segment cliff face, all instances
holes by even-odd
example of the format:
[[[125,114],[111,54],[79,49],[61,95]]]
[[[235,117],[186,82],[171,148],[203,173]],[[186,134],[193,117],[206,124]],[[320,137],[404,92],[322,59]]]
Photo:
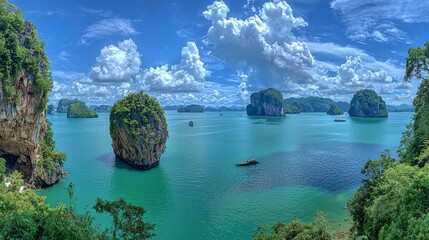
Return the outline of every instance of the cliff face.
[[[42,149],[40,145],[44,138],[47,129],[47,125],[45,119],[45,111],[40,111],[40,104],[43,100],[43,94],[36,94],[34,91],[34,85],[25,71],[22,71],[12,87],[13,89],[20,97],[13,101],[4,101],[2,87],[0,87],[0,156],[7,160],[7,172],[9,173],[15,170],[19,171],[23,174],[25,182],[35,185],[37,187],[43,187],[55,184],[64,175],[60,163],[53,169],[45,169],[41,166],[37,174],[36,170],[37,160],[42,157]],[[43,175],[38,173],[44,172]]]
[[[3,2],[0,7],[1,31],[0,40],[0,157],[6,159],[6,174],[16,170],[21,172],[26,183],[38,187],[50,186],[58,181],[63,174],[61,167],[66,155],[54,151],[55,146],[49,124],[46,123],[45,112],[48,100],[48,96],[52,86],[52,81],[49,63],[44,48],[44,43],[39,41],[37,31],[31,22],[25,22],[22,14],[18,12],[16,8]]]
[[[166,148],[166,142],[168,137],[167,124],[163,110],[156,100],[148,95],[141,92],[132,94],[114,104],[110,116],[110,134],[112,138],[112,144],[115,155],[132,166],[141,169],[149,169],[158,165],[162,154]]]
[[[374,90],[365,89],[357,92],[354,96],[350,104],[349,115],[356,117],[370,117],[375,118],[388,117],[388,113],[385,101],[379,96],[377,94]]]
[[[265,90],[264,90],[251,94],[251,104],[247,105],[246,109],[249,116],[255,115],[258,116],[284,116],[285,114],[283,97],[280,91],[270,88]]]

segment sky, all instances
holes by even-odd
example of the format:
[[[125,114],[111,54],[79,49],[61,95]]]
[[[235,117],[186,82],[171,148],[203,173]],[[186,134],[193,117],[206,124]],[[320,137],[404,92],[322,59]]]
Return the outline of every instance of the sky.
[[[251,93],[271,86],[282,91],[284,98],[313,96],[328,97],[338,101],[349,101],[357,90],[366,88],[373,89],[383,97],[388,104],[411,104],[419,83],[418,79],[408,83],[403,81],[405,59],[409,48],[423,46],[429,39],[429,13],[429,0],[414,1],[410,0],[275,0],[269,1],[247,0],[226,0],[222,1],[194,0],[69,0],[65,1],[51,0],[9,0],[22,10],[27,20],[34,22],[42,40],[46,42],[45,48],[50,59],[54,85],[49,101],[55,104],[62,98],[80,99],[89,104],[111,104],[130,93],[142,90],[154,97],[163,105],[200,104],[206,106],[241,106],[247,104]]]

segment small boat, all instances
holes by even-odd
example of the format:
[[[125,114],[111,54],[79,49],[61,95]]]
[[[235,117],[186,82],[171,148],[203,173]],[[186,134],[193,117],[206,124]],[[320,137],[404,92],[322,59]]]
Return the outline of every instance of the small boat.
[[[189,121],[188,126],[193,127],[194,125],[193,121]]]
[[[223,116],[223,114],[220,114],[220,116]]]
[[[236,166],[243,166],[254,165],[259,163],[257,160],[253,159],[252,160],[244,161],[245,162],[236,163]]]
[[[344,119],[335,119],[334,122],[346,122],[346,120]]]

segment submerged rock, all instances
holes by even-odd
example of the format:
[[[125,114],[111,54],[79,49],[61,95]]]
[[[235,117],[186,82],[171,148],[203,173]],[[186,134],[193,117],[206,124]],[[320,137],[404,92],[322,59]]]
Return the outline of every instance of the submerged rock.
[[[249,116],[255,115],[256,116],[284,116],[285,114],[284,103],[282,93],[278,90],[271,88],[253,93],[251,96],[251,104],[247,105],[246,110]]]
[[[373,90],[368,89],[364,89],[357,92],[354,96],[350,104],[349,115],[355,117],[368,117],[377,118],[388,117],[388,113],[385,101]]]
[[[112,144],[115,155],[120,159],[126,162],[132,166],[141,169],[149,169],[158,165],[160,159],[166,148],[166,142],[168,138],[167,122],[164,115],[164,111],[156,100],[142,91],[140,92],[131,94],[115,103],[110,114],[110,133],[113,142]]]

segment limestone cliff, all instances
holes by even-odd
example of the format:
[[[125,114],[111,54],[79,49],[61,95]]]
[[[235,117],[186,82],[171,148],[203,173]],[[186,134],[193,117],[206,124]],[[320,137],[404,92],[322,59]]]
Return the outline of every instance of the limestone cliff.
[[[47,58],[43,48],[43,42],[38,40],[38,35],[33,25],[29,22],[25,22],[22,15],[15,8],[5,5],[0,13],[0,18],[2,22],[2,30],[6,34],[0,34],[0,144],[0,157],[6,158],[7,173],[17,170],[23,174],[25,182],[36,187],[42,187],[49,186],[57,182],[63,174],[61,166],[65,155],[53,151],[55,145],[51,137],[45,133],[52,134],[46,122],[45,115],[49,92],[52,86],[52,81]]]
[[[365,89],[357,92],[354,96],[350,104],[349,115],[355,117],[368,117],[375,118],[384,117],[388,117],[388,113],[385,101],[374,91],[369,89]]]
[[[123,99],[115,103],[110,114],[110,134],[112,138],[112,144],[115,155],[132,166],[141,169],[149,169],[158,165],[162,154],[166,148],[166,142],[168,137],[167,124],[163,110],[156,100],[143,92],[128,95]]]
[[[251,96],[251,104],[247,105],[246,109],[249,116],[253,115],[260,116],[284,116],[285,114],[284,104],[283,97],[281,92],[272,88],[253,93]]]

